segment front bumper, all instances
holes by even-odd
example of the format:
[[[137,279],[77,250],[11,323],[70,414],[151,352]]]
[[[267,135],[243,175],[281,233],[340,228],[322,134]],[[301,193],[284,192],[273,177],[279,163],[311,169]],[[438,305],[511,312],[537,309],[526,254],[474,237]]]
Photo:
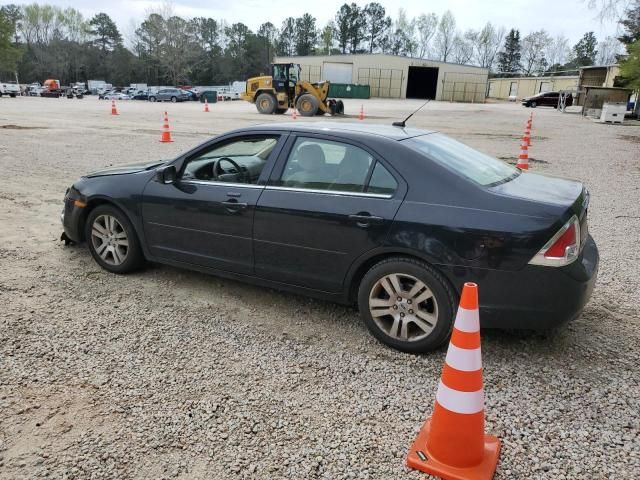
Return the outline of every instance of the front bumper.
[[[570,321],[579,316],[590,297],[596,283],[599,261],[599,252],[593,239],[589,234],[578,260],[564,267],[553,267],[528,265],[520,271],[510,272],[496,270],[477,272],[473,280],[479,284],[480,317],[482,327],[489,328],[548,330]]]
[[[61,214],[61,220],[64,232],[67,238],[72,241],[78,243],[82,241],[84,236],[83,232],[80,230],[82,225],[84,224],[84,217],[86,208],[77,206],[75,201],[80,199],[80,203],[85,205],[82,200],[81,196],[72,186],[66,193],[64,201],[64,207]]]

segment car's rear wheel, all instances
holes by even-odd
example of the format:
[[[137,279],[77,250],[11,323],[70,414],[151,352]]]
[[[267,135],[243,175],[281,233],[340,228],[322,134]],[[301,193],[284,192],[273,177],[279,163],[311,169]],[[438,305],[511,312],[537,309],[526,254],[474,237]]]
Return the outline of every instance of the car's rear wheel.
[[[359,286],[358,297],[359,310],[367,327],[376,338],[392,348],[411,353],[420,353],[432,350],[440,346],[448,337],[452,329],[456,295],[446,279],[438,272],[426,263],[410,258],[397,257],[384,260],[373,266],[364,276]]]
[[[97,263],[104,269],[114,273],[127,273],[140,267],[145,262],[135,230],[125,215],[118,209],[109,205],[100,205],[90,212],[85,227],[85,236],[90,252]]]
[[[152,102],[156,102],[157,98],[156,100],[156,97],[152,96],[150,98],[149,96],[149,101]]]
[[[171,96],[171,101],[172,103],[176,103],[177,101],[177,97],[173,96],[172,98]]]

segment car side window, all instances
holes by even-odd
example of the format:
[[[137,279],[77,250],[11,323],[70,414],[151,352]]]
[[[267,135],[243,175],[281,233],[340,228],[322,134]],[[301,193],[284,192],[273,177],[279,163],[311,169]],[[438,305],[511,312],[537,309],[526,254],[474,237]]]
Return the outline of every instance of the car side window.
[[[296,188],[351,192],[364,192],[367,179],[374,161],[372,156],[364,150],[353,145],[328,140],[298,137],[290,153],[282,175],[278,184],[282,186]]]
[[[398,183],[388,170],[378,161],[375,166],[366,191],[370,193],[392,195],[396,190],[398,186]]]
[[[256,184],[279,139],[279,135],[253,135],[233,139],[227,142],[219,143],[187,160],[182,170],[181,177],[183,181],[197,180],[201,181]]]

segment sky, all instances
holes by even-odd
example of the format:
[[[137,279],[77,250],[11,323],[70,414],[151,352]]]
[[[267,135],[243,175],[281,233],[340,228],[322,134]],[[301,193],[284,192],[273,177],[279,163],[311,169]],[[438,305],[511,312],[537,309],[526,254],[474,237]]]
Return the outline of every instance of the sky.
[[[599,41],[608,35],[616,35],[618,25],[613,21],[602,23],[597,17],[597,11],[586,8],[589,0],[448,0],[444,2],[430,2],[423,0],[406,0],[402,2],[378,0],[385,8],[388,14],[395,18],[400,7],[404,8],[410,18],[425,13],[435,12],[439,17],[447,8],[453,12],[459,29],[480,29],[488,20],[495,25],[519,29],[523,37],[530,31],[544,29],[553,35],[562,34],[569,38],[571,45],[575,44],[586,31],[594,31]],[[260,24],[270,20],[276,27],[280,27],[284,18],[290,16],[297,17],[307,12],[315,16],[320,27],[332,19],[345,0],[302,1],[285,0],[171,0],[170,4],[176,14],[185,17],[203,16],[225,20],[230,23],[242,22],[255,31]],[[103,2],[92,0],[48,0],[36,2],[76,8],[88,18],[99,12],[105,12],[115,20],[125,38],[130,37],[135,29],[135,25],[143,19],[150,10],[159,8],[166,2],[150,0],[114,0]],[[21,3],[20,0],[0,0],[0,4]],[[366,5],[367,1],[355,1],[360,5]],[[27,0],[23,3],[30,3],[34,0]]]

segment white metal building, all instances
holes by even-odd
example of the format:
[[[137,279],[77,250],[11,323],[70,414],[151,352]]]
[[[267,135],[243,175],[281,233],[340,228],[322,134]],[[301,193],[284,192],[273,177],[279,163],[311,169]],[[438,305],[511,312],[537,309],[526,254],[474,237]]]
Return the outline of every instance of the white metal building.
[[[275,63],[297,63],[301,65],[303,79],[315,82],[326,79],[333,83],[369,85],[373,97],[431,99],[448,101],[471,102],[484,102],[488,77],[488,69],[467,65],[462,65],[407,57],[382,54],[357,54],[347,55],[275,57]]]

